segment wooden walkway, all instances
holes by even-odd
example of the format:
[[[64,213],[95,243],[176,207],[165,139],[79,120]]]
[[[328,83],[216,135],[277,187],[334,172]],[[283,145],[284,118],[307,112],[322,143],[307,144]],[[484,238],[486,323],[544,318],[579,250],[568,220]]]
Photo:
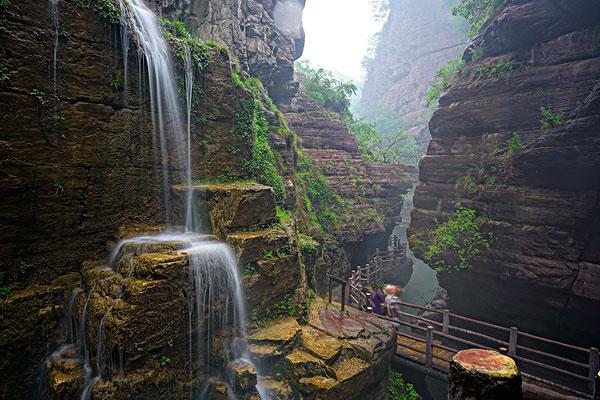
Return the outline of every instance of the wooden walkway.
[[[600,399],[600,393],[596,393],[595,382],[600,366],[599,352],[597,348],[585,348],[555,341],[524,332],[515,327],[504,327],[473,319],[444,310],[439,310],[407,303],[400,302],[400,308],[396,309],[394,318],[383,316],[378,317],[394,323],[398,332],[397,356],[427,373],[439,377],[447,374],[452,357],[460,350],[472,348],[491,349],[499,351],[513,358],[521,371],[526,386],[534,391],[551,393],[557,397],[542,396],[542,398],[587,399]],[[329,300],[332,301],[333,282],[341,285],[341,297],[342,313],[346,304],[359,309],[367,310],[367,298],[371,287],[381,281],[383,265],[390,262],[395,262],[406,257],[406,245],[395,241],[388,252],[377,252],[365,266],[356,267],[344,278],[330,276],[330,287]]]

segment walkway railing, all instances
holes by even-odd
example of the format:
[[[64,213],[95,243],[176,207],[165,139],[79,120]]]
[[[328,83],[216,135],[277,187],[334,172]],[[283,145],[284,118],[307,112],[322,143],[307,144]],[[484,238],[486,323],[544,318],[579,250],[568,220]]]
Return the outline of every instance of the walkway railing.
[[[589,349],[552,340],[520,331],[515,327],[508,328],[473,319],[445,310],[437,310],[400,302],[405,311],[396,311],[399,318],[379,317],[399,325],[397,355],[422,365],[426,368],[444,373],[448,371],[449,355],[468,348],[492,349],[501,351],[514,359],[519,367],[524,377],[566,392],[570,392],[585,398],[593,399],[595,378],[599,368],[599,350],[593,347]],[[439,316],[435,319],[412,314],[406,310],[420,311]],[[409,356],[412,353],[422,354],[422,359]]]
[[[444,310],[438,310],[407,303],[399,302],[400,309],[395,311],[396,318],[377,316],[398,325],[398,344],[396,354],[401,357],[424,367],[428,372],[447,373],[452,356],[458,351],[469,348],[493,349],[503,352],[514,359],[522,373],[523,377],[540,385],[549,387],[587,399],[594,399],[596,376],[600,368],[599,350],[595,347],[585,348],[556,341],[521,331],[516,327],[504,327],[470,318]],[[342,286],[342,314],[346,304],[364,310],[369,293],[363,293],[363,289],[368,289],[381,281],[384,264],[406,256],[406,245],[398,242],[396,247],[390,246],[391,250],[384,252],[377,251],[366,265],[353,268],[347,281],[330,275],[330,288],[329,301],[332,302],[331,291],[334,281]]]

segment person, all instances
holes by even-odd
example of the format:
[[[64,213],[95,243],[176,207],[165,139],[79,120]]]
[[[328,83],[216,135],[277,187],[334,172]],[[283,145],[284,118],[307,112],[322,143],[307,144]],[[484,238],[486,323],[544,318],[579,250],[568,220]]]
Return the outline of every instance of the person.
[[[400,295],[402,290],[400,287],[393,285],[387,285],[384,290],[384,292],[386,295],[385,299],[385,303],[388,315],[393,318],[399,318],[400,314],[399,315],[400,307]]]
[[[382,290],[381,288],[377,288],[371,295],[370,299],[369,301],[372,307],[374,312],[380,315],[384,315],[384,308],[383,306],[385,302],[385,295]]]

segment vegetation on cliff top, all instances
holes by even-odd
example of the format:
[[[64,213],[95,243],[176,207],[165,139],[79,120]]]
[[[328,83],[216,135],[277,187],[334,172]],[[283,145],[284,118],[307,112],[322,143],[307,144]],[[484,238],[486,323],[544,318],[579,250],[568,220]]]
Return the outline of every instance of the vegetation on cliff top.
[[[489,249],[491,242],[491,234],[485,235],[481,230],[482,222],[477,218],[475,210],[464,208],[459,208],[447,221],[437,226],[431,233],[431,239],[427,247],[425,254],[425,261],[438,272],[448,271],[447,272],[463,270],[471,267],[472,261],[485,250]]]
[[[353,83],[340,81],[334,78],[332,73],[323,69],[314,69],[308,61],[296,63],[296,70],[304,76],[304,80],[302,88],[303,94],[319,102],[323,107],[340,115],[344,121],[349,132],[355,137],[361,158],[368,162],[376,162],[393,164],[402,163],[416,165],[420,154],[419,148],[413,138],[409,136],[405,130],[399,129],[393,124],[387,124],[393,129],[379,130],[377,125],[362,119],[357,119],[350,111],[351,96],[355,94],[357,88]]]
[[[314,69],[308,60],[295,63],[295,70],[303,76],[304,80],[302,86],[302,90],[303,94],[314,99],[327,109],[345,116],[350,114],[351,96],[357,93],[357,88],[353,83],[340,81],[334,78],[332,73],[322,68]]]
[[[469,37],[472,38],[476,36],[480,31],[483,25],[493,16],[495,11],[507,1],[505,0],[460,0],[459,4],[453,7],[452,14],[456,16],[458,15],[466,18],[470,26]]]

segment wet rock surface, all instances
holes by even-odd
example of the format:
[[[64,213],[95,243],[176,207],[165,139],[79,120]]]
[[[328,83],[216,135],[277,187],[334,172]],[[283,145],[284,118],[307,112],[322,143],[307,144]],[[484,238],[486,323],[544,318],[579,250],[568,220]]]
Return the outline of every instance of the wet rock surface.
[[[451,16],[451,3],[440,0],[425,0],[418,2],[404,0],[390,2],[388,18],[381,32],[375,58],[368,63],[365,85],[361,95],[360,114],[370,120],[390,122],[407,130],[408,134],[414,137],[425,152],[430,138],[429,130],[427,126],[428,119],[427,94],[430,88],[430,81],[434,78],[435,72],[449,60],[457,57],[464,49],[467,43],[466,36],[467,25],[460,18]]]
[[[339,305],[329,305],[317,298],[310,307],[306,325],[301,325],[295,320],[290,318],[271,322],[267,327],[256,330],[249,337],[251,354],[260,361],[259,366],[265,374],[265,387],[279,388],[280,393],[288,393],[283,388],[289,385],[293,395],[286,399],[359,399],[376,392],[387,376],[388,367],[395,348],[396,332],[392,325],[359,311],[352,310],[342,318],[339,313]],[[275,394],[274,399],[285,399],[279,394]],[[268,349],[273,352],[267,356],[265,353]],[[363,343],[371,343],[366,348]]]
[[[302,139],[301,144],[304,154],[314,161],[333,189],[348,202],[348,210],[337,216],[341,221],[339,232],[334,239],[335,243],[323,243],[327,251],[322,260],[318,260],[314,268],[312,280],[318,289],[325,290],[326,273],[340,273],[347,269],[349,259],[361,264],[366,253],[371,253],[387,239],[386,232],[390,232],[398,217],[402,206],[402,195],[408,192],[416,179],[416,170],[413,166],[372,163],[367,163],[360,158],[355,139],[349,132],[340,115],[326,110],[315,101],[302,95],[298,95],[288,104],[281,106],[290,127]],[[336,254],[333,250],[337,248],[345,250],[343,254]]]
[[[510,358],[494,351],[488,350],[463,350],[455,355],[450,363],[448,399],[453,400],[485,399],[496,400],[518,400],[523,398],[521,386],[521,375],[514,361]]]
[[[483,301],[473,310],[468,307],[486,296],[500,301],[493,309],[496,321],[504,323],[511,307],[509,298],[527,302],[531,307],[523,311],[542,319],[554,334],[564,334],[564,340],[595,336],[599,325],[584,326],[575,320],[599,321],[598,314],[591,311],[600,298],[592,287],[597,278],[600,243],[598,239],[598,195],[600,191],[597,126],[600,119],[597,81],[600,77],[600,51],[597,38],[600,20],[597,4],[592,1],[567,2],[558,2],[535,0],[509,2],[470,45],[464,59],[470,61],[474,50],[483,52],[484,57],[467,65],[468,76],[460,79],[443,95],[430,123],[432,138],[427,155],[420,163],[420,182],[414,198],[415,203],[410,230],[411,246],[418,257],[423,257],[429,232],[459,205],[474,209],[482,219],[484,231],[494,234],[491,249],[467,272],[441,275],[441,284],[449,291],[451,307],[481,318],[490,312]],[[541,107],[552,110],[553,115],[563,114],[563,122],[552,126],[545,126]],[[511,66],[505,74],[489,74],[489,68],[503,64]],[[520,138],[520,148],[511,152],[507,146],[508,140],[516,135]],[[473,181],[473,188],[465,191],[457,182],[466,177]],[[487,295],[480,289],[485,284]]]

